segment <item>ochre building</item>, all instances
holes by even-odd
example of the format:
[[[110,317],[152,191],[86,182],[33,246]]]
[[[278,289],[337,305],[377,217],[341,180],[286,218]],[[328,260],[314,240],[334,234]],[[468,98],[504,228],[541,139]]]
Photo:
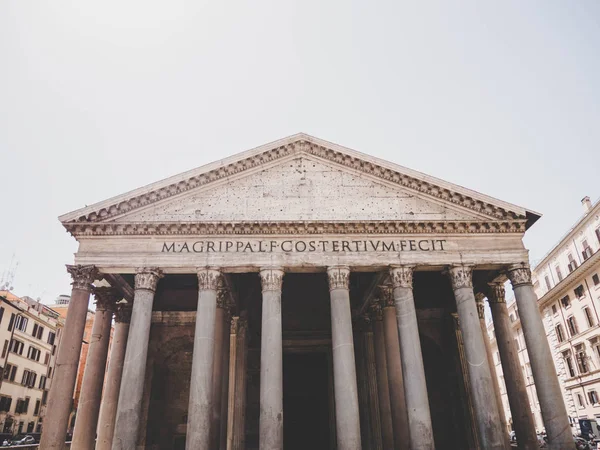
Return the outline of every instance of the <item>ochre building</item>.
[[[49,401],[52,414],[44,422],[41,449],[63,448],[90,292],[95,294],[97,307],[92,334],[103,339],[91,339],[71,448],[82,449],[292,450],[297,449],[508,449],[508,434],[483,330],[483,303],[487,297],[492,310],[515,428],[521,448],[537,448],[534,424],[504,302],[504,283],[509,279],[514,289],[551,449],[575,448],[531,280],[523,234],[540,216],[525,209],[376,158],[301,133],[219,161],[61,216],[61,222],[80,244],[73,265],[67,267],[73,278],[72,296]],[[107,371],[108,333],[113,314],[116,324]]]

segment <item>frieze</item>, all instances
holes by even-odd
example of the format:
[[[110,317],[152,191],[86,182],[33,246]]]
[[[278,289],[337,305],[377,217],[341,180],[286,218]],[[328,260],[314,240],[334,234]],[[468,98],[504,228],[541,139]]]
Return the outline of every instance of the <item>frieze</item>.
[[[91,290],[93,282],[97,279],[99,275],[98,271],[96,267],[92,265],[67,265],[66,267],[68,272],[71,276],[73,281],[72,282],[73,289]]]
[[[74,222],[64,223],[65,228],[74,236],[153,235],[173,236],[182,235],[283,235],[364,234],[455,234],[525,233],[526,229],[526,220],[509,220],[500,222],[490,221],[429,221],[425,222],[393,221],[367,221],[345,222],[309,221],[260,222],[177,222],[155,223],[94,223]]]
[[[349,289],[349,283],[350,269],[347,267],[331,267],[327,269],[328,280],[329,286],[330,291],[337,289]]]
[[[98,222],[122,215],[137,208],[143,207],[191,190],[263,165],[297,153],[302,152],[316,156],[324,160],[339,164],[361,173],[377,177],[386,181],[471,210],[502,220],[508,220],[517,218],[526,219],[513,212],[482,201],[467,195],[452,191],[429,182],[382,166],[309,141],[301,139],[234,162],[171,184],[167,186],[139,195],[79,217],[76,222]]]
[[[453,266],[448,269],[448,273],[452,285],[452,289],[455,290],[462,288],[473,288],[472,279],[472,268],[469,266],[465,266],[461,265],[459,266]]]

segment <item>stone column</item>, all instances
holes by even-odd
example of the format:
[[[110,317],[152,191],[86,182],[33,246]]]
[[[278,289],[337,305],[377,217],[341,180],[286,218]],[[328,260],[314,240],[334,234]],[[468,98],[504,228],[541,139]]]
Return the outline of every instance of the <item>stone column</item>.
[[[384,450],[382,441],[381,424],[377,380],[373,330],[372,323],[372,319],[369,313],[365,318],[365,328],[362,334],[363,341],[365,373],[367,392],[368,409],[370,429],[369,443],[372,450]]]
[[[44,419],[43,432],[41,437],[40,448],[45,450],[54,449],[62,450],[65,446],[66,433],[73,400],[73,395],[79,362],[92,282],[97,278],[98,272],[94,266],[78,266],[67,266],[67,270],[73,277],[71,299],[69,305],[67,318],[60,342],[47,408],[48,413]]]
[[[531,282],[531,273],[527,264],[511,266],[508,270],[508,276],[512,284],[517,304],[538,397],[548,439],[548,448],[552,450],[573,450],[575,446],[563,398],[561,394],[557,373],[551,354],[544,326],[541,317],[538,305],[538,301]]]
[[[111,450],[116,418],[118,401],[121,383],[125,353],[129,328],[129,324],[131,317],[131,303],[119,303],[115,313],[115,324],[111,348],[111,352],[102,404],[98,428],[98,436],[95,450]]]
[[[246,389],[247,379],[246,375],[247,357],[247,332],[248,324],[246,315],[244,314],[239,317],[233,317],[231,323],[230,346],[229,387],[228,404],[227,450],[245,450],[245,425],[246,403]]]
[[[131,322],[127,342],[121,386],[119,397],[112,448],[114,450],[134,450],[139,433],[145,375],[147,362],[148,343],[150,332],[153,302],[156,288],[159,280],[162,276],[162,272],[156,268],[144,268],[137,270],[135,277],[135,288]]]
[[[348,267],[338,267],[327,268],[330,292],[332,331],[332,346],[334,377],[334,387],[336,419],[337,450],[361,450],[361,440],[357,385],[349,291],[349,279],[350,271]]]
[[[454,266],[449,269],[449,274],[456,301],[460,327],[463,338],[465,355],[468,363],[468,368],[471,387],[471,393],[481,448],[485,450],[491,449],[498,450],[506,448],[508,435],[501,430],[500,419],[494,391],[493,383],[478,315],[472,283],[472,268],[467,266]]]
[[[282,345],[281,294],[284,271],[277,269],[261,269],[260,274],[263,300],[262,306],[260,388],[259,449],[264,450],[283,450],[283,378]]]
[[[219,450],[227,450],[227,436],[228,414],[229,379],[230,363],[230,347],[231,343],[230,338],[231,308],[231,304],[226,308],[225,325],[223,329],[224,340],[223,345],[222,363],[223,370],[222,368],[223,377],[221,389],[221,400],[220,430]]]
[[[406,403],[402,363],[397,319],[392,286],[381,286],[380,289],[383,305],[383,321],[389,385],[392,419],[394,431],[394,449],[399,450],[409,450],[409,427]]]
[[[390,272],[392,283],[400,350],[402,371],[409,375],[404,380],[404,387],[406,407],[408,412],[409,440],[411,450],[435,450],[435,446],[421,348],[415,305],[413,295],[412,266],[391,267]],[[390,374],[389,369],[390,360],[388,357],[388,374]],[[390,377],[390,390],[393,381]],[[390,353],[389,346],[385,352]],[[395,442],[398,437],[394,436]]]
[[[493,358],[490,341],[487,329],[487,325],[485,319],[485,308],[484,304],[485,294],[479,293],[475,295],[477,310],[481,328],[485,346],[487,359],[490,369],[494,391],[503,432],[504,434],[508,434],[508,428],[504,411],[498,378],[495,368],[495,364]],[[510,450],[510,444],[506,440],[507,450]]]
[[[383,316],[383,310],[380,299],[372,306],[374,320],[373,324],[375,357],[380,414],[381,423],[382,443],[384,449],[394,449],[394,440],[391,410],[387,363],[386,358],[386,348],[384,335]]]
[[[496,338],[502,366],[512,418],[519,450],[536,450],[540,447],[537,441],[535,423],[530,406],[523,374],[514,340],[505,299],[504,283],[490,283],[488,298],[494,324]]]
[[[83,450],[93,450],[95,446],[97,427],[106,367],[111,330],[113,313],[116,303],[121,297],[117,289],[109,287],[96,287],[93,291],[96,302],[96,308],[83,379],[80,400],[76,418],[72,442],[72,447]]]
[[[223,385],[225,377],[225,371],[229,369],[225,367],[224,362],[223,355],[229,351],[225,347],[226,341],[225,334],[229,335],[228,291],[223,287],[217,290],[217,303],[215,320],[213,364],[212,383],[212,408],[210,438],[210,448],[215,450],[220,448],[221,434],[222,408],[222,403]]]
[[[211,450],[210,442],[211,416],[213,412],[213,361],[215,345],[215,325],[217,305],[217,291],[221,284],[221,273],[217,270],[206,268],[198,271],[199,292],[194,339],[194,345],[190,386],[190,392],[187,423],[186,444],[186,450]]]

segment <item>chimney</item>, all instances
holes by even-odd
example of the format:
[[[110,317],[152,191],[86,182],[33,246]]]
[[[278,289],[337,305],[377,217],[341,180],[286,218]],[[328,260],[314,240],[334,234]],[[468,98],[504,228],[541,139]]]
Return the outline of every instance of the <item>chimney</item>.
[[[585,196],[581,201],[582,204],[584,209],[584,212],[589,212],[592,208],[592,204],[589,196]]]

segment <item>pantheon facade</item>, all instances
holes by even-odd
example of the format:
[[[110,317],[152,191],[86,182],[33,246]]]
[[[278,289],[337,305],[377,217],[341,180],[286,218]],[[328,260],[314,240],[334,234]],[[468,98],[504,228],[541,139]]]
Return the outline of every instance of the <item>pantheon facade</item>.
[[[533,287],[523,235],[540,216],[535,212],[305,134],[299,134],[236,155],[61,216],[62,225],[80,243],[72,265],[66,266],[73,279],[71,303],[59,350],[40,449],[64,449],[88,300],[95,295],[96,313],[71,447],[78,450],[186,449],[191,450],[273,450],[508,449],[508,429],[501,412],[500,391],[490,369],[489,342],[484,336],[483,306],[486,298],[491,308],[519,449],[538,449],[535,429],[506,309],[503,287],[508,280],[514,289],[548,439],[552,450],[575,448]],[[114,319],[112,348],[107,342]]]

